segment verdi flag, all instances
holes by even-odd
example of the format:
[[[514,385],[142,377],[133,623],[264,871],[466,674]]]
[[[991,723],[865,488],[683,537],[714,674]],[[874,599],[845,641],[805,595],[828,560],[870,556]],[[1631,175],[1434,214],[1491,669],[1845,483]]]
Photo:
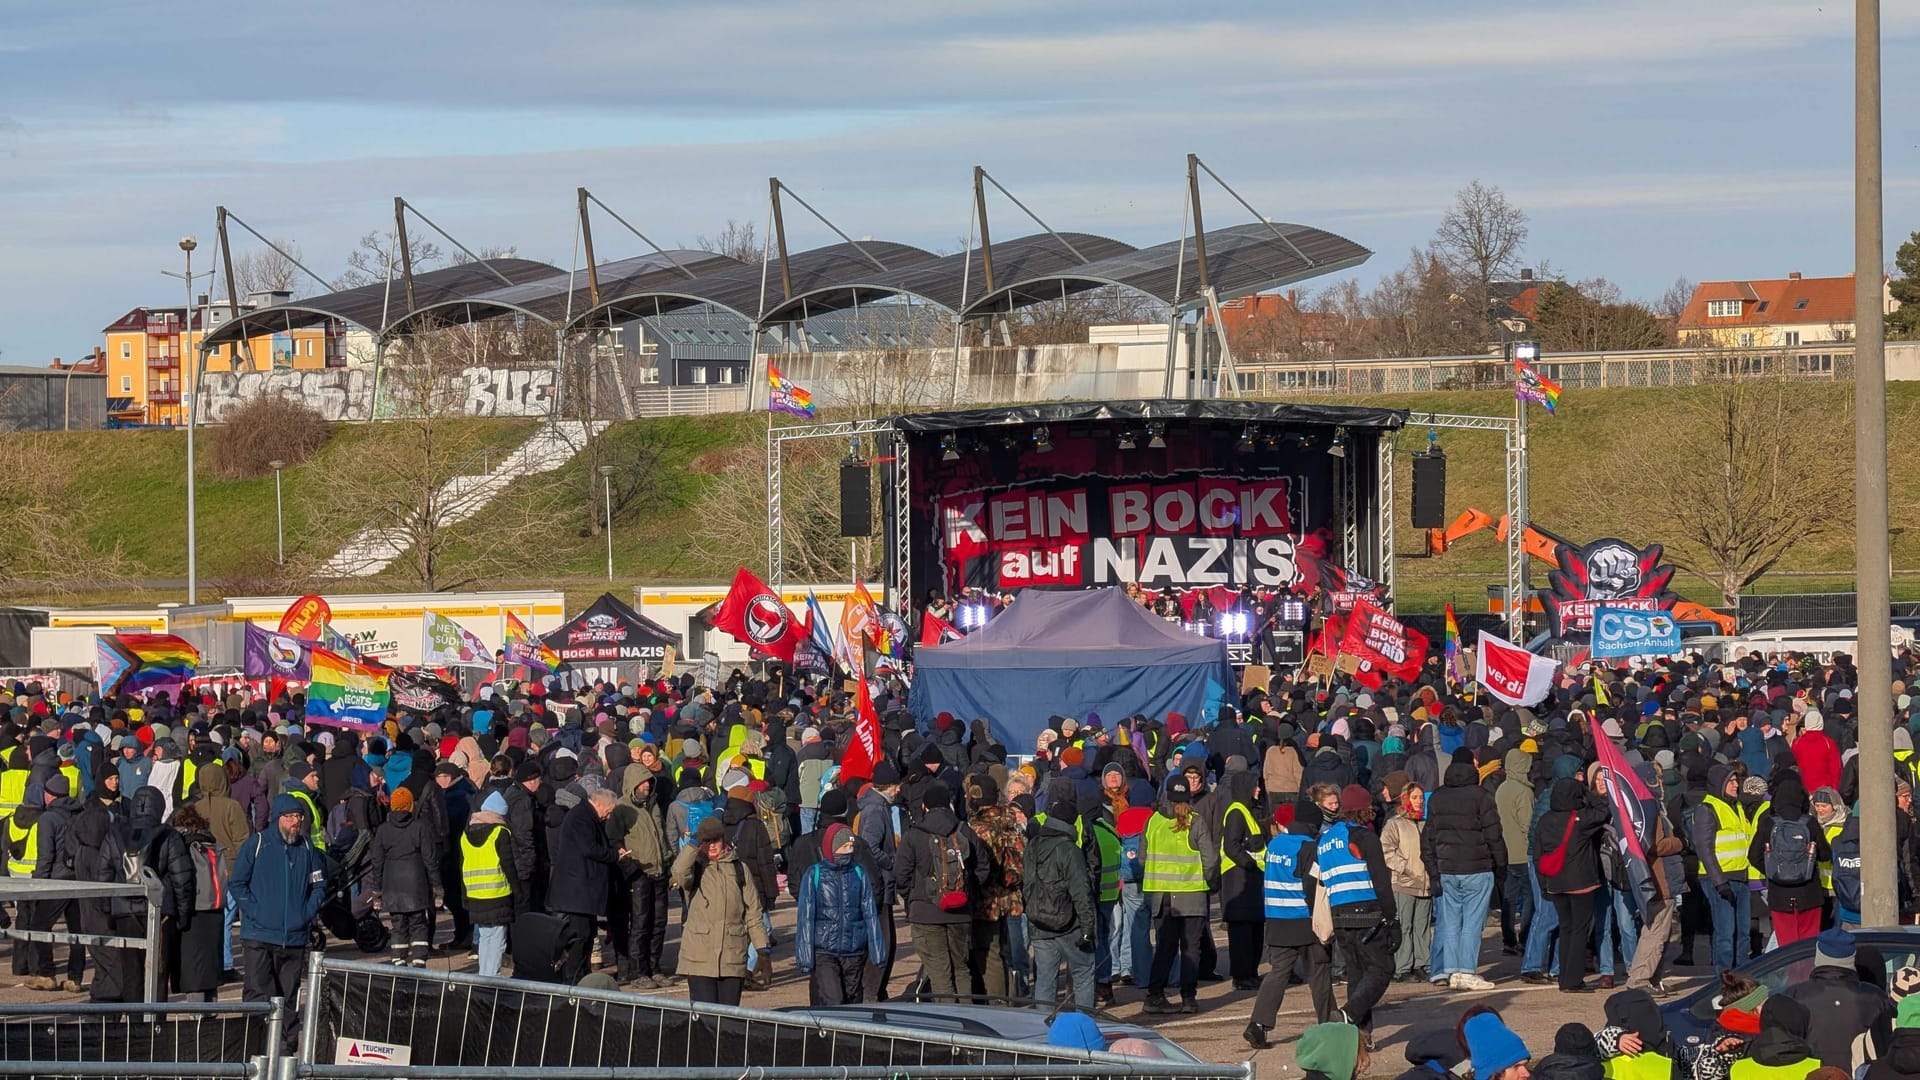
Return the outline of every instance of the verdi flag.
[[[1502,701],[1517,707],[1529,707],[1544,699],[1551,691],[1555,672],[1559,665],[1557,661],[1503,641],[1482,630],[1478,640],[1476,668],[1476,680]]]
[[[307,694],[306,717],[317,722],[372,729],[387,717],[389,700],[388,671],[352,661],[321,649],[313,649],[311,656],[311,680]]]

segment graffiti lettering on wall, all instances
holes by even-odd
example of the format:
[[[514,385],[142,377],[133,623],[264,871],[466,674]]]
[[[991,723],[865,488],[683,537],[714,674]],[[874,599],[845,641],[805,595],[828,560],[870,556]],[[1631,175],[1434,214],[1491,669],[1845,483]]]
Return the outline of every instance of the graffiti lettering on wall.
[[[468,415],[515,417],[549,415],[555,372],[549,369],[531,369],[468,367],[461,373],[466,387],[462,410]]]
[[[368,420],[373,407],[373,372],[371,368],[336,368],[332,369],[228,372],[209,372],[203,377],[201,409],[204,422],[221,423],[238,406],[265,395],[277,395],[307,404],[331,422]],[[470,367],[463,370],[449,390],[458,389],[461,412],[473,416],[516,417],[549,415],[553,405],[554,371],[546,369]],[[396,388],[390,384],[382,392],[381,417],[407,414],[406,403],[394,399]]]

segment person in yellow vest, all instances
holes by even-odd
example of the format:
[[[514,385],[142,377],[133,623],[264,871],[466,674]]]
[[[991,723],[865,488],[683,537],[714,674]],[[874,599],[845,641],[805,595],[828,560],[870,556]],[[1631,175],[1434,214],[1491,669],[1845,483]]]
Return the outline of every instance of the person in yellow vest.
[[[1625,989],[1608,997],[1604,1009],[1608,1025],[1596,1034],[1605,1076],[1612,1080],[1686,1080],[1691,1074],[1684,1066],[1676,1073],[1676,1053],[1654,997],[1644,989]]]
[[[1094,876],[1096,917],[1095,980],[1095,1003],[1098,1008],[1110,1004],[1113,998],[1113,922],[1120,895],[1120,870],[1122,851],[1111,804],[1103,791],[1080,792],[1076,801],[1081,823],[1080,843],[1087,853]]]
[[[1258,973],[1265,920],[1264,903],[1264,870],[1266,845],[1269,838],[1254,810],[1258,804],[1258,775],[1243,769],[1226,773],[1222,783],[1225,804],[1219,828],[1221,877],[1220,898],[1223,918],[1227,922],[1229,963],[1233,989],[1245,991],[1259,990]]]
[[[1709,770],[1708,790],[1693,818],[1693,842],[1701,862],[1700,876],[1713,927],[1711,963],[1718,970],[1729,970],[1748,959],[1751,894],[1747,882],[1752,828],[1739,803],[1741,776],[1738,767],[1720,764]]]
[[[483,976],[499,976],[507,944],[507,931],[517,914],[526,907],[526,892],[518,874],[512,854],[511,835],[506,823],[507,801],[499,791],[491,792],[472,815],[459,839],[459,861],[466,905],[474,927],[474,940],[479,959],[478,973]]]
[[[1768,996],[1760,1009],[1760,1032],[1746,1047],[1746,1056],[1733,1061],[1725,1074],[1732,1080],[1802,1080],[1823,1064],[1813,1054],[1808,1040],[1811,1026],[1811,1016],[1807,1006],[1782,994]],[[1701,1075],[1719,1075],[1707,1071],[1712,1063],[1708,1055],[1721,1053],[1717,1047],[1702,1051],[1695,1064]]]
[[[58,773],[66,778],[71,792],[77,797],[85,793],[77,761],[77,748],[73,742],[63,740],[58,747]]]
[[[7,821],[24,802],[27,783],[31,774],[30,761],[25,749],[12,740],[12,736],[7,736],[8,745],[0,749],[0,823]]]
[[[325,828],[326,815],[320,811],[318,796],[320,774],[305,760],[289,765],[286,792],[301,803],[308,816],[309,828],[309,841],[316,850],[323,853],[327,851]]]
[[[1189,836],[1193,824],[1192,787],[1185,774],[1177,774],[1167,781],[1164,808],[1151,818],[1144,832],[1143,887],[1150,915],[1159,920],[1157,941],[1152,960],[1144,1010],[1151,1014],[1197,1013],[1197,986],[1200,969],[1200,939],[1207,929],[1208,895],[1200,856]],[[1176,955],[1181,962],[1181,1005],[1170,1004],[1165,994]]]

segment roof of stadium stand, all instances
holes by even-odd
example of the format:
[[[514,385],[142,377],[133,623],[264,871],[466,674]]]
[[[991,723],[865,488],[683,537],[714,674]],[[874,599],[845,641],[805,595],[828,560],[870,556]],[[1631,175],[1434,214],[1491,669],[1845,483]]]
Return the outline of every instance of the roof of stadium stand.
[[[710,304],[763,327],[892,299],[917,300],[958,317],[996,314],[1103,287],[1125,288],[1173,307],[1194,307],[1201,302],[1198,249],[1192,238],[1139,249],[1117,240],[1085,233],[1039,233],[991,244],[993,288],[988,290],[982,249],[940,257],[915,246],[877,240],[846,242],[790,254],[784,273],[777,257],[764,268],[708,251],[676,250],[598,264],[599,302],[594,302],[587,272],[516,258],[485,260],[414,273],[412,311],[401,278],[244,312],[207,336],[209,349],[245,335],[280,332],[338,319],[384,340],[418,330],[509,315],[533,318],[570,333]],[[1304,225],[1258,222],[1206,232],[1208,282],[1221,302],[1360,265],[1372,252],[1340,236]],[[783,296],[783,275],[792,290]]]

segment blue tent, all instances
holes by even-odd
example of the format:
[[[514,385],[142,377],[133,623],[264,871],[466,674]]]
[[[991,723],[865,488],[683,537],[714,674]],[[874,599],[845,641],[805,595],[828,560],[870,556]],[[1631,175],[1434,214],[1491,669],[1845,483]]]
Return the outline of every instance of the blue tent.
[[[1232,702],[1235,683],[1224,642],[1191,634],[1153,615],[1115,588],[1081,591],[1025,591],[1003,613],[969,637],[936,646],[922,646],[916,651],[909,708],[923,729],[943,710],[965,723],[984,716],[1012,754],[1032,753],[1035,738],[1053,715],[1081,718],[1094,711],[1108,724],[1135,713],[1159,717],[1175,710],[1199,722],[1211,717],[1219,705]]]

